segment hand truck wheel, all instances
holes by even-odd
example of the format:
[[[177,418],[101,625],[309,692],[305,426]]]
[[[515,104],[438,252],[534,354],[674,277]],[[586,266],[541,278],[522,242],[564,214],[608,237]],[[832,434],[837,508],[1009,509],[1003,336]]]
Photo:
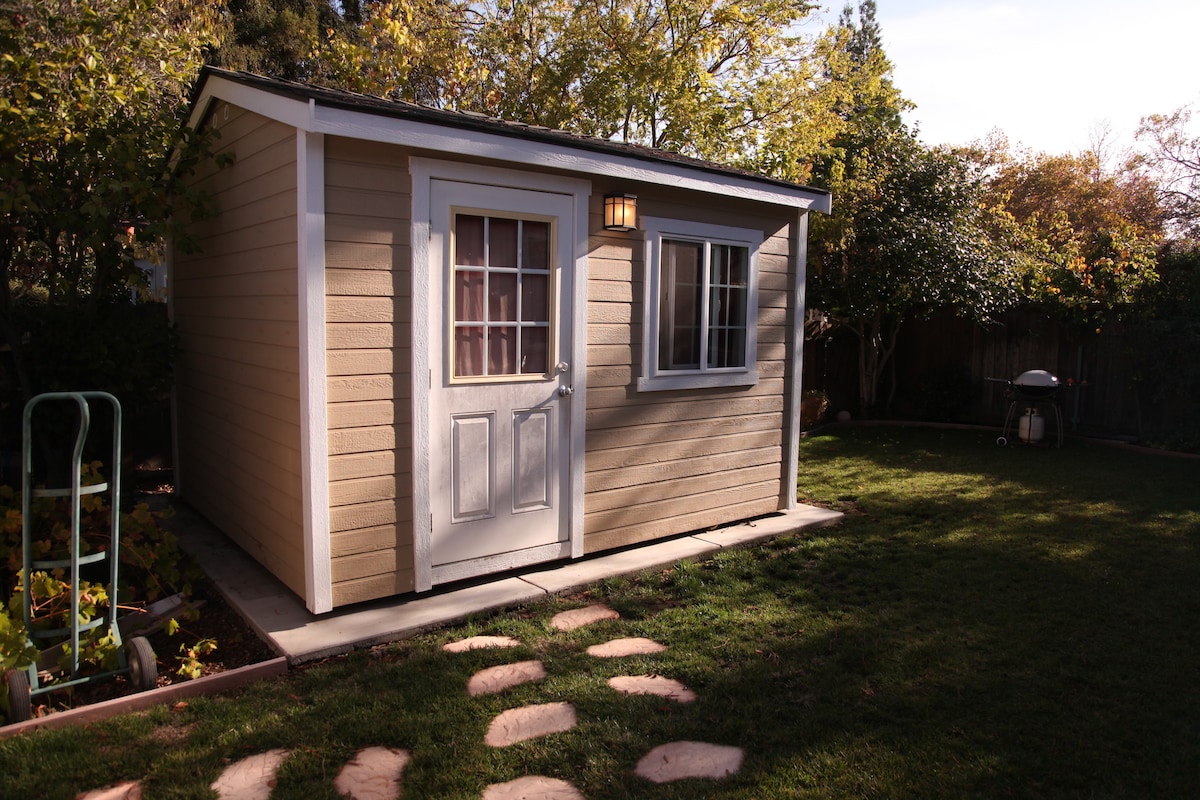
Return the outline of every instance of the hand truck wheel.
[[[144,637],[134,637],[126,643],[126,653],[130,670],[130,681],[135,691],[141,692],[156,688],[157,684],[157,664],[155,655],[149,641]]]
[[[5,673],[8,697],[8,710],[7,719],[9,723],[14,723],[26,721],[32,718],[31,689],[28,674],[25,670],[13,669]]]

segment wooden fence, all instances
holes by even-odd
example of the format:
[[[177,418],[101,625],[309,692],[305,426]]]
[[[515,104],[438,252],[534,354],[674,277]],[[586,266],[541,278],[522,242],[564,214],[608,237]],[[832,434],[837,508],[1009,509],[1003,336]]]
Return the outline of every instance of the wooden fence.
[[[1064,386],[1058,396],[1066,431],[1138,439],[1149,408],[1141,408],[1120,325],[1113,325],[1081,335],[1071,333],[1049,316],[1033,310],[1016,310],[1006,315],[999,324],[983,327],[946,313],[927,321],[911,321],[902,329],[893,367],[885,377],[880,396],[892,400],[889,405],[875,411],[873,416],[958,422],[1001,426],[1009,406],[1004,384],[986,379],[1012,380],[1026,370],[1043,369],[1057,376]],[[804,388],[823,390],[829,395],[831,415],[843,409],[857,415],[857,341],[846,333],[806,343]]]

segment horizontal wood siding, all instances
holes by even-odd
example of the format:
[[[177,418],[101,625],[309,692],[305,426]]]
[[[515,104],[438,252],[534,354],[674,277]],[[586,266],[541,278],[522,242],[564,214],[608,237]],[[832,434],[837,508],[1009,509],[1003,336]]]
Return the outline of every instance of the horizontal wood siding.
[[[188,226],[200,252],[174,254],[171,287],[174,318],[181,336],[182,351],[177,370],[177,392],[180,487],[183,497],[294,591],[304,595],[304,570],[300,443],[295,134],[291,128],[223,103],[216,103],[207,121],[219,129],[218,152],[234,154],[233,164],[220,170],[211,162],[202,165],[195,178],[195,187],[210,193],[216,214]]]
[[[409,592],[416,588],[413,555],[410,310],[409,238],[410,188],[406,153],[397,147],[331,137],[326,139],[326,288],[330,506],[333,600],[336,606]]]
[[[638,235],[595,233],[589,247],[585,499],[585,551],[590,553],[741,520],[778,510],[781,506],[788,374],[787,346],[791,335],[793,271],[789,220],[774,209],[735,203],[688,205],[675,196],[643,189],[639,194],[639,214],[763,230],[765,238],[759,256],[758,384],[750,387],[638,393],[636,383],[641,371],[644,288],[643,242]],[[591,230],[600,231],[600,199],[603,192],[598,186],[592,202]]]

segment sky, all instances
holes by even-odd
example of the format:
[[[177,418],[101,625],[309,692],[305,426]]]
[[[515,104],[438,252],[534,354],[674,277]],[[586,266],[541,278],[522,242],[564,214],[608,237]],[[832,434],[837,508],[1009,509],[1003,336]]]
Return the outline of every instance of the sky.
[[[885,50],[893,64],[895,85],[918,107],[906,117],[928,145],[963,144],[986,137],[994,128],[1004,131],[1011,144],[1050,154],[1078,153],[1092,146],[1096,132],[1105,129],[1120,147],[1130,146],[1141,117],[1192,105],[1200,118],[1200,49],[1195,42],[1200,28],[1200,3],[1189,0],[875,0]],[[824,0],[824,18],[834,22],[845,2]]]

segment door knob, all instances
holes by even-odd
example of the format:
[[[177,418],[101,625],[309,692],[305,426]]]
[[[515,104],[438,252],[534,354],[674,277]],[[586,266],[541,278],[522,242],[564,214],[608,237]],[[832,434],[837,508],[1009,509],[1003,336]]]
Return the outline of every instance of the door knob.
[[[562,397],[566,397],[573,394],[573,387],[564,385],[558,388],[558,395]]]

